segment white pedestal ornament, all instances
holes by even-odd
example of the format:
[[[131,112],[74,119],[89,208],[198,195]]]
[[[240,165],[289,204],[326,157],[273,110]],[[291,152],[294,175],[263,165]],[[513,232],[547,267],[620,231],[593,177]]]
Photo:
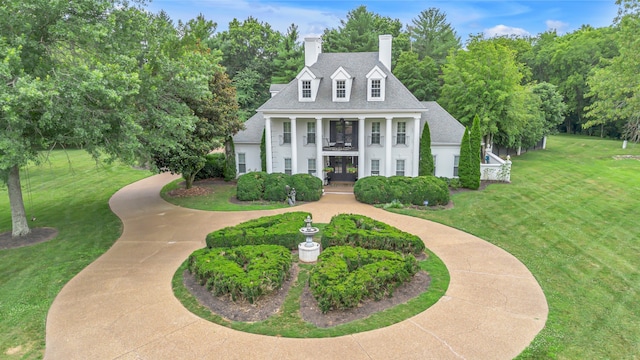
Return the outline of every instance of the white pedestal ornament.
[[[320,244],[313,241],[313,236],[318,233],[319,229],[311,226],[312,221],[309,215],[305,220],[306,227],[300,228],[299,230],[302,234],[306,236],[306,241],[299,244],[298,248],[299,250],[299,258],[301,262],[309,263],[316,262],[318,257],[320,253]]]

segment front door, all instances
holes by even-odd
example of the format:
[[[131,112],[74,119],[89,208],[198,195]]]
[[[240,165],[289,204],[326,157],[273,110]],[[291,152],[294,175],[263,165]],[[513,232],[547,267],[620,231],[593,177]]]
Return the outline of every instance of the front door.
[[[329,159],[331,167],[333,167],[334,170],[331,176],[331,181],[342,181],[355,182],[357,179],[357,174],[358,156],[331,156]]]
[[[342,120],[338,121],[330,121],[330,145],[340,148],[357,148],[357,123],[351,121],[347,121]]]

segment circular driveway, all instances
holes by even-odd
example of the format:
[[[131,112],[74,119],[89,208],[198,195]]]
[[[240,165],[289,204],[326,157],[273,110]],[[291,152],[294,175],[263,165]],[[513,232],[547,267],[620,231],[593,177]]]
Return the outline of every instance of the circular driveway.
[[[120,189],[110,200],[111,209],[123,220],[123,234],[109,250],[70,281],[56,298],[47,316],[45,359],[399,359],[511,359],[524,350],[544,326],[548,315],[548,306],[541,288],[527,268],[509,253],[479,238],[455,229],[428,221],[391,213],[356,201],[352,195],[326,193],[320,201],[286,209],[242,212],[210,212],[187,209],[171,205],[159,197],[160,188],[176,177],[162,173]],[[384,328],[340,337],[319,339],[298,339],[263,336],[236,331],[204,320],[187,311],[173,295],[171,281],[176,270],[192,251],[205,246],[205,237],[209,232],[254,218],[295,210],[312,212],[314,222],[326,223],[336,213],[354,213],[366,215],[421,237],[428,248],[440,257],[450,271],[450,285],[444,297],[426,311],[404,321]]]

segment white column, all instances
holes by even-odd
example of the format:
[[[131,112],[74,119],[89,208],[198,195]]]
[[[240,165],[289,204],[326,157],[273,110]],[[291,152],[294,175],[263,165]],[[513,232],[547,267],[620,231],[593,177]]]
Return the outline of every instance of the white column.
[[[316,117],[316,171],[317,177],[321,179],[324,183],[323,172],[324,164],[322,152],[323,146],[322,117]]]
[[[296,117],[290,117],[291,123],[291,150],[292,174],[298,174],[297,151],[298,151],[297,146],[297,124]]]
[[[386,117],[385,134],[385,176],[390,177],[392,174],[392,156],[391,152],[392,148],[392,117]]]
[[[365,173],[366,164],[365,153],[365,117],[358,117],[358,180],[366,176]]]
[[[413,163],[413,176],[418,176],[419,174],[420,148],[420,141],[421,137],[420,128],[421,116],[414,117],[414,140]]]
[[[271,117],[265,117],[265,134],[266,156],[266,169],[263,169],[268,173],[272,173],[273,169],[272,158],[272,140],[271,121]]]

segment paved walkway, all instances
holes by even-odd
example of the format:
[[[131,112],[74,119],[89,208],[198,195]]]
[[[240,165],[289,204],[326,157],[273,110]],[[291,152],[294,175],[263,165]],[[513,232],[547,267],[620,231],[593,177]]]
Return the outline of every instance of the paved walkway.
[[[115,194],[110,201],[111,208],[124,222],[124,233],[111,249],[71,280],[56,298],[48,314],[46,330],[46,359],[348,359],[509,359],[519,354],[545,325],[548,309],[542,290],[528,269],[512,255],[474,236],[431,222],[394,214],[356,202],[352,196],[341,194],[326,194],[321,201],[288,209],[244,212],[207,212],[180,208],[164,202],[158,195],[161,187],[173,178],[169,175],[158,175],[127,186]],[[176,270],[191,252],[204,246],[205,235],[214,230],[258,217],[293,210],[310,211],[315,222],[328,222],[332,215],[341,212],[364,214],[420,236],[448,267],[451,277],[446,295],[429,309],[407,320],[385,328],[336,338],[316,339],[296,339],[262,336],[235,331],[203,320],[189,312],[176,300],[172,292],[171,279]]]

